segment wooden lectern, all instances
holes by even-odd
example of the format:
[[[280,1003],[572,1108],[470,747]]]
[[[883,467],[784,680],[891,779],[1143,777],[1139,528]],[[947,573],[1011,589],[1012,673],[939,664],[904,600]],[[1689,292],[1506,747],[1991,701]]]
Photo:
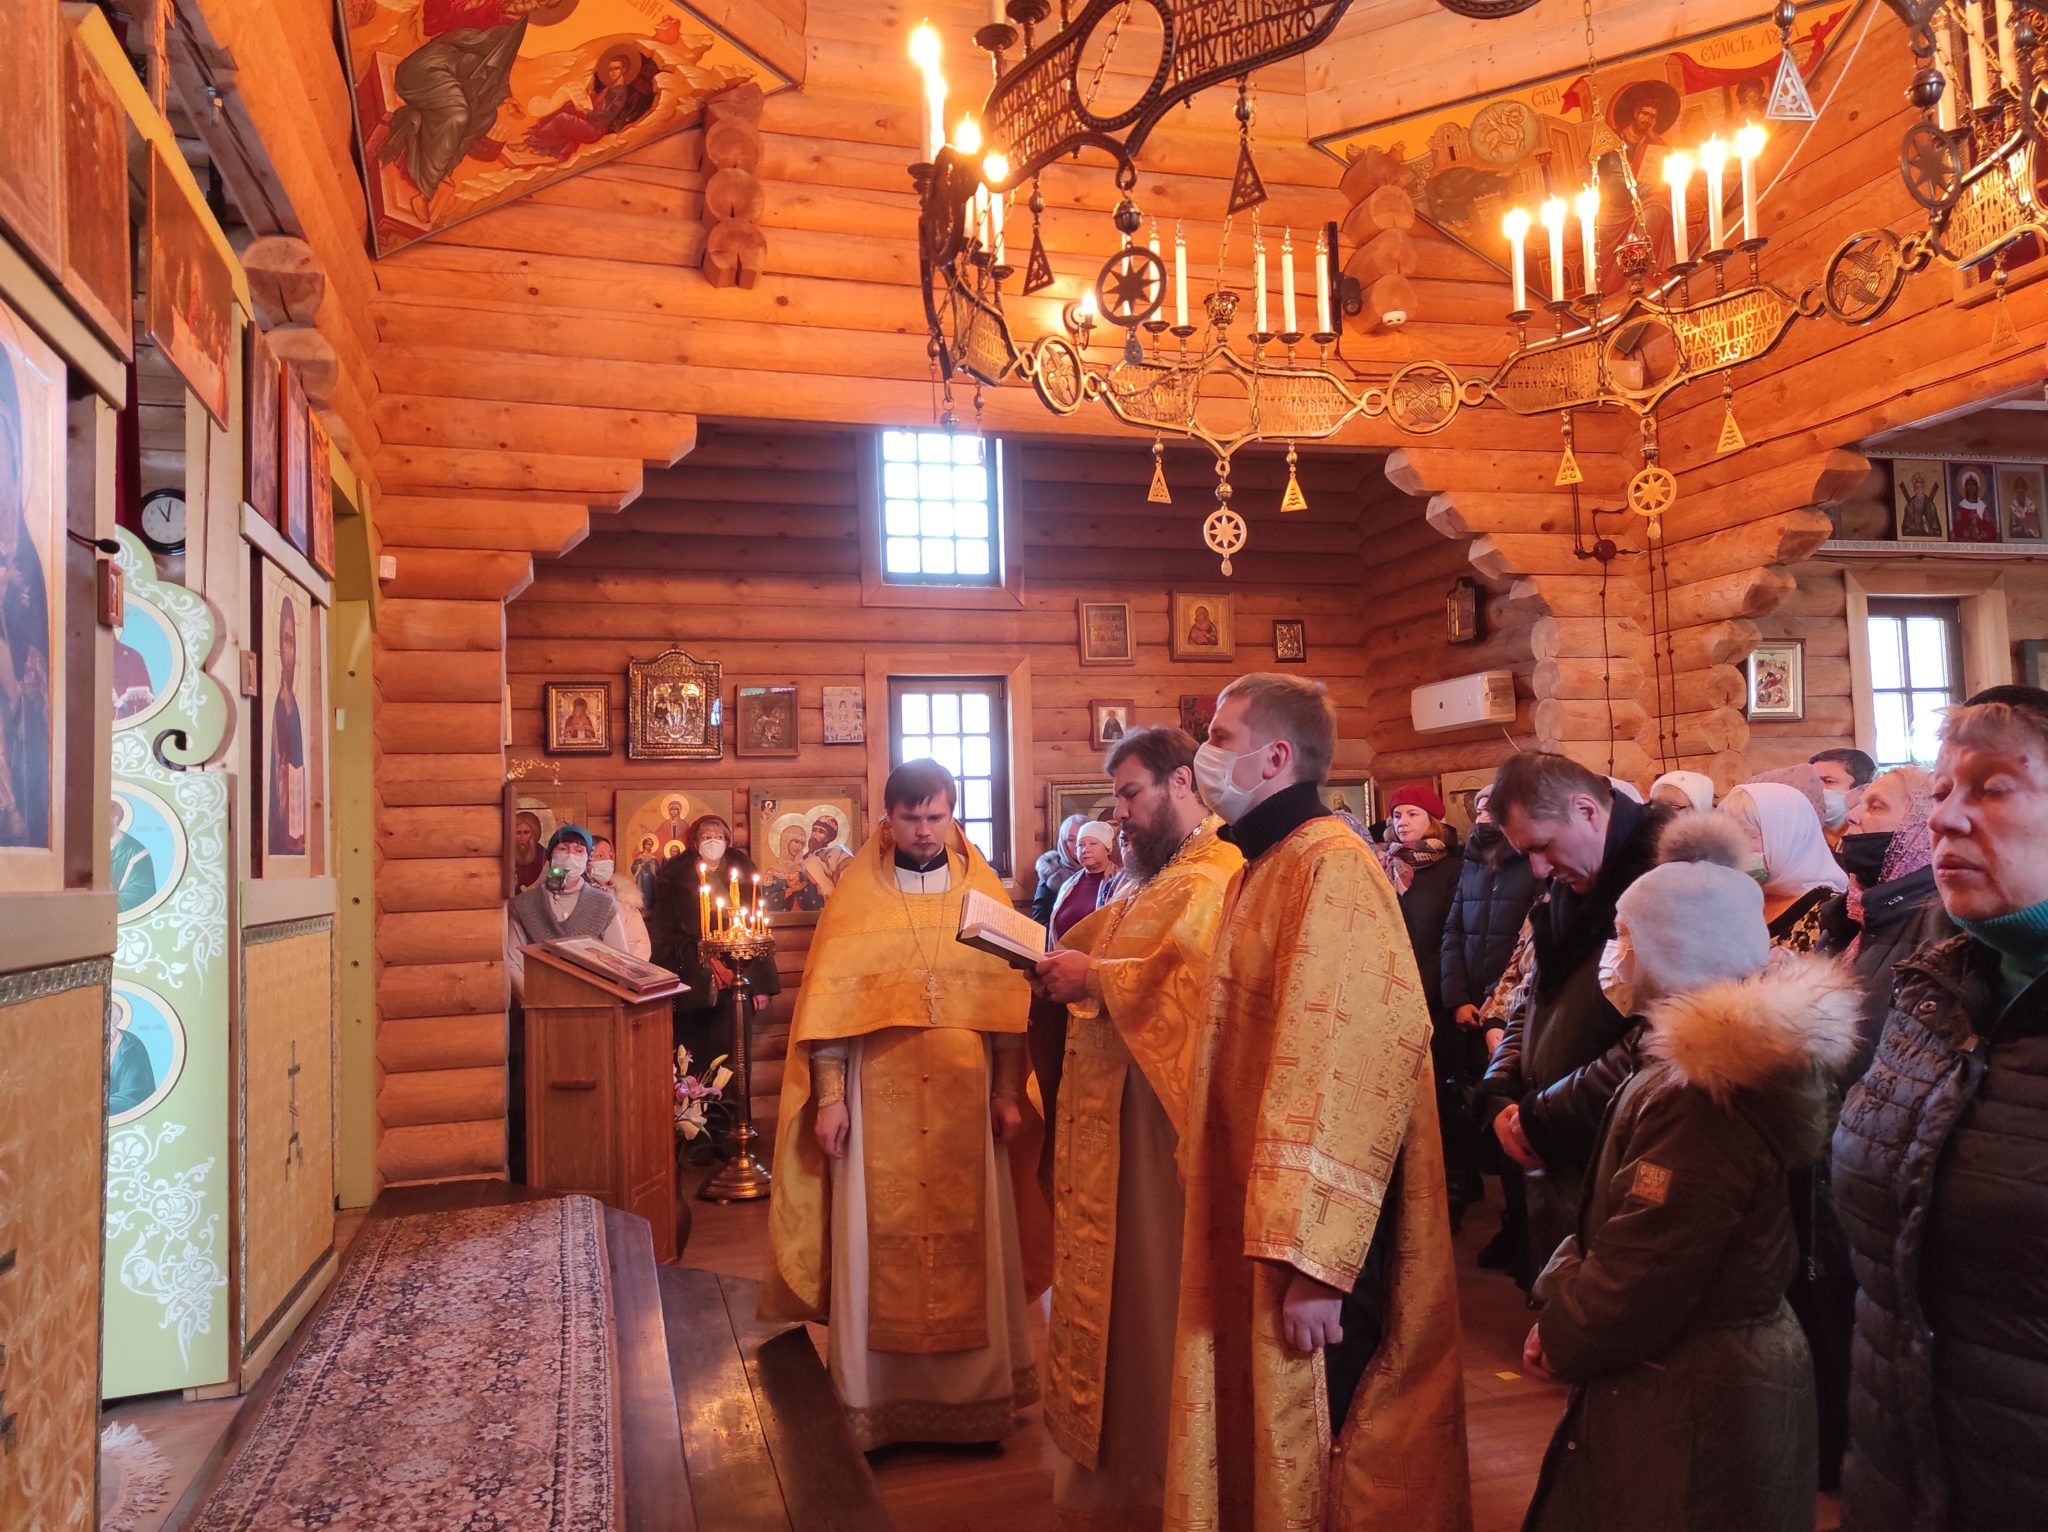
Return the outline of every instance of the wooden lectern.
[[[583,1193],[648,1220],[658,1262],[676,1258],[674,1076],[671,1029],[672,997],[686,987],[678,980],[671,988],[637,995],[536,946],[526,946],[525,956],[525,1090],[528,1185],[538,1188]]]

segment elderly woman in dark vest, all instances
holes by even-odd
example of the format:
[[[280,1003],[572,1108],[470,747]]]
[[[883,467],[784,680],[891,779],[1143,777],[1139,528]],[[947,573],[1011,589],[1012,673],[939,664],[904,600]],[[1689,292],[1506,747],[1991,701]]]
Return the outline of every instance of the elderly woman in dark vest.
[[[2048,1494],[2048,981],[2048,691],[1999,685],[1947,714],[1935,768],[1929,824],[1936,891],[1959,932],[1901,960],[1875,1059],[1845,1104],[1833,1148],[1833,1189],[1858,1283],[1843,1524],[1864,1532],[1944,1532],[2039,1525]]]

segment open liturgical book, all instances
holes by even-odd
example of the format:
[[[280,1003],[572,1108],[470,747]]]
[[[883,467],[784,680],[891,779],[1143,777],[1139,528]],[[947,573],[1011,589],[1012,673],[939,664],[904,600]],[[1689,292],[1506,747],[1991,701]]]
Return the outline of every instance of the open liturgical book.
[[[999,958],[1020,969],[1032,969],[1048,955],[1049,930],[1007,903],[972,889],[963,898],[957,941]]]
[[[635,995],[673,990],[677,980],[676,973],[615,949],[595,938],[577,937],[548,940],[539,944],[541,949]]]

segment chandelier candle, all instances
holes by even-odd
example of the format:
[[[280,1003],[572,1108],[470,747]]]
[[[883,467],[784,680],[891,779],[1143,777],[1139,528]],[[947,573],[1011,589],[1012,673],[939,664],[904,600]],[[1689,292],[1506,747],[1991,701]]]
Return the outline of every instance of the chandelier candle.
[[[1996,0],[1996,12],[1997,40],[2001,75],[2007,91],[2017,97],[2019,86],[2019,74],[2014,0]]]
[[[1989,103],[1990,83],[1980,0],[1965,0],[1962,11],[1972,104],[1981,109]]]
[[[1954,33],[1946,19],[1937,17],[1932,24],[1936,53],[1936,63],[1945,80],[1945,87],[1937,106],[1937,125],[1943,132],[1953,132],[1958,126],[1957,100],[1960,87],[1956,67]]]
[[[1005,194],[1001,192],[985,192],[990,198],[990,243],[992,247],[992,262],[996,268],[1007,266],[1004,231]],[[1005,181],[1010,173],[1007,158],[999,152],[991,151],[983,162],[985,180],[992,185]]]
[[[1317,335],[1330,336],[1335,332],[1331,321],[1327,240],[1325,231],[1318,231],[1315,266],[1317,307]]]
[[[1597,241],[1596,228],[1600,205],[1600,195],[1597,189],[1589,186],[1581,190],[1574,202],[1580,223],[1585,292],[1591,294],[1598,293],[1597,270]]]
[[[1764,129],[1752,122],[1747,124],[1735,135],[1735,149],[1740,165],[1742,192],[1742,235],[1745,243],[1757,239],[1759,235],[1757,208],[1756,163],[1763,149],[1767,136]]]
[[[1548,235],[1552,303],[1562,304],[1565,300],[1564,238],[1567,210],[1562,198],[1552,197],[1543,204],[1539,215]]]
[[[1175,315],[1175,330],[1185,330],[1189,328],[1186,256],[1186,244],[1181,224],[1177,221],[1176,225],[1174,253]]]
[[[1699,162],[1704,175],[1707,206],[1709,249],[1718,251],[1723,248],[1723,175],[1728,157],[1727,145],[1717,136],[1709,139],[1700,151]]]
[[[1295,272],[1290,228],[1283,231],[1281,267],[1283,334],[1289,337],[1299,337],[1296,309]]]
[[[1692,157],[1683,151],[1674,151],[1666,155],[1663,170],[1664,177],[1670,188],[1675,260],[1682,265],[1689,260],[1690,236],[1686,200],[1686,192],[1694,164]]]
[[[1265,248],[1262,237],[1254,241],[1254,288],[1256,296],[1255,333],[1260,336],[1266,336],[1271,333],[1268,327],[1267,269]]]
[[[910,40],[910,57],[923,76],[924,96],[923,140],[926,160],[935,162],[944,143],[945,80],[941,71],[942,43],[939,33],[926,21],[913,31]]]
[[[1522,314],[1528,312],[1527,293],[1525,240],[1531,224],[1530,217],[1526,210],[1518,207],[1509,211],[1503,221],[1503,232],[1509,241],[1511,250],[1511,275],[1513,295],[1513,313]]]

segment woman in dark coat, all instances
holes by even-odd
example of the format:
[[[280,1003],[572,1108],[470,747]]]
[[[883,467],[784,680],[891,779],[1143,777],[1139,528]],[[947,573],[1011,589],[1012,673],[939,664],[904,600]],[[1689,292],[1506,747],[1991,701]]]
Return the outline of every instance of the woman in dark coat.
[[[1390,795],[1381,860],[1395,886],[1432,1022],[1432,1050],[1453,1228],[1460,1224],[1464,1207],[1483,1196],[1483,1188],[1470,1162],[1468,1116],[1461,1106],[1464,1037],[1443,1001],[1441,960],[1447,923],[1460,880],[1462,862],[1455,832],[1443,822],[1444,804],[1427,784],[1407,784]]]
[[[1853,983],[1825,958],[1770,952],[1760,888],[1743,873],[1707,862],[1670,862],[1651,870],[1618,901],[1622,975],[1642,1017],[1637,1066],[1607,1111],[1574,1237],[1566,1241],[1536,1285],[1543,1311],[1524,1348],[1529,1370],[1573,1385],[1524,1526],[1528,1532],[1810,1532],[1816,1489],[1815,1399],[1807,1344],[1783,1297],[1798,1258],[1786,1173],[1815,1161],[1825,1148],[1835,1077],[1854,1049],[1857,998]]]
[[[730,993],[736,977],[724,964],[708,965],[700,954],[700,883],[708,883],[715,899],[730,887],[730,876],[737,871],[743,897],[751,898],[755,868],[748,856],[731,845],[730,827],[721,819],[706,814],[691,823],[687,837],[690,851],[665,861],[656,878],[654,900],[647,919],[653,962],[679,974],[690,988],[674,1002],[674,1042],[688,1049],[697,1070],[731,1049]],[[773,953],[746,967],[755,1012],[763,1011],[782,988]]]
[[[2048,1495],[2048,983],[2048,692],[2008,685],[1981,692],[1944,721],[1930,821],[1937,894],[1961,933],[1900,962],[1891,1006],[1874,1061],[1846,1101],[1833,1146],[1834,1203],[1850,1244],[1858,1288],[1843,1523],[1859,1532],[1958,1532],[2040,1526]]]

